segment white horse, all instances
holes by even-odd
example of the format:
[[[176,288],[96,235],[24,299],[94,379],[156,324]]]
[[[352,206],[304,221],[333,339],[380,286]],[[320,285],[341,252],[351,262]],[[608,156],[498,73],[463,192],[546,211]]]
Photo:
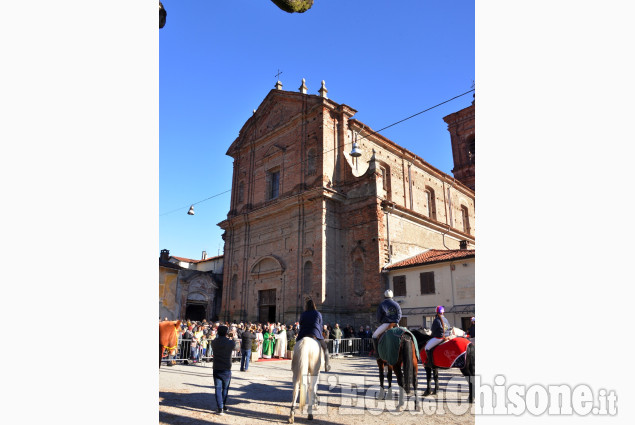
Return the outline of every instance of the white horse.
[[[313,420],[313,410],[316,403],[318,379],[322,362],[322,350],[319,342],[312,338],[308,337],[304,337],[298,342],[294,346],[291,368],[293,373],[293,395],[289,420],[289,423],[294,423],[295,409],[295,403],[299,392],[300,395],[299,404],[300,413],[304,407],[308,403],[308,419]]]

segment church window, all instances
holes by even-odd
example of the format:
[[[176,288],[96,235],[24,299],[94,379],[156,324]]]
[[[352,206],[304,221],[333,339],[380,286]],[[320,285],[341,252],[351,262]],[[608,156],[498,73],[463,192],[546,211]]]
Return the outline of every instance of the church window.
[[[436,220],[436,210],[435,195],[434,191],[431,187],[427,186],[425,188],[425,192],[427,208],[426,215],[430,218]]]
[[[462,205],[461,207],[461,211],[463,226],[463,232],[469,234],[470,232],[469,216],[468,209],[466,206]]]
[[[241,181],[239,184],[238,197],[238,202],[240,203],[244,202],[244,192],[245,186],[244,181]]]
[[[380,167],[382,179],[383,190],[387,190],[387,175],[386,170],[384,167]]]
[[[316,166],[317,158],[316,149],[312,148],[308,150],[307,157],[307,175],[315,175],[316,173]]]
[[[231,283],[231,299],[234,300],[237,298],[237,275],[233,275]]]
[[[360,293],[364,291],[363,284],[363,273],[364,265],[362,259],[356,259],[353,263],[353,292]]]
[[[399,276],[394,276],[393,279],[394,296],[406,296],[406,277],[405,275],[401,275]]]
[[[473,135],[468,139],[467,144],[467,153],[468,163],[470,164],[474,164],[475,162],[475,136]]]
[[[279,196],[280,174],[280,169],[274,169],[267,172],[267,200],[275,199]]]
[[[311,279],[313,274],[312,267],[312,263],[311,261],[307,261],[304,265],[303,274],[303,281],[302,285],[303,289],[302,292],[306,294],[310,293],[311,287]]]

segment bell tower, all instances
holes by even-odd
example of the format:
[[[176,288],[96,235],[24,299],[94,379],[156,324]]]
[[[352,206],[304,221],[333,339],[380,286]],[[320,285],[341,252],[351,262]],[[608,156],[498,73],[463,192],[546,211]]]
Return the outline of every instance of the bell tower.
[[[471,105],[459,111],[449,115],[443,118],[448,125],[448,130],[451,136],[451,140],[454,166],[452,172],[457,180],[474,190],[475,190],[475,100]]]

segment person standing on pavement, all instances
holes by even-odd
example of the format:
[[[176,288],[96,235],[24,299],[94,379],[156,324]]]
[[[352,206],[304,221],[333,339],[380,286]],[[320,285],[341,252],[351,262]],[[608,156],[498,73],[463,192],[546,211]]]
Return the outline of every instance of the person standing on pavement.
[[[338,322],[337,324],[336,322],[334,330],[333,328],[334,344],[334,353],[335,355],[339,355],[340,342],[341,342],[342,335],[342,331],[340,328]]]
[[[222,415],[227,412],[227,404],[228,392],[231,381],[232,353],[236,348],[237,344],[234,340],[227,338],[227,334],[228,330],[227,326],[220,326],[217,332],[217,336],[211,343],[214,356],[213,363],[213,375],[215,390],[215,397],[217,405],[217,413]]]
[[[256,338],[256,335],[252,332],[254,331],[253,326],[243,332],[241,338],[241,358],[240,371],[247,372],[248,370],[251,355],[252,343]]]

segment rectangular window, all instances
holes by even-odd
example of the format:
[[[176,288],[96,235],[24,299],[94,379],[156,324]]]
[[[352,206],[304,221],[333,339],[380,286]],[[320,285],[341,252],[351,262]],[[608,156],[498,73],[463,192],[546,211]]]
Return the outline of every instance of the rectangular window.
[[[393,279],[394,296],[406,296],[406,278],[405,274],[400,276],[394,276]]]
[[[425,272],[420,274],[420,291],[422,295],[435,294],[434,276],[434,272]]]
[[[269,171],[267,174],[267,200],[274,199],[279,196],[280,173],[279,169],[274,171]]]
[[[470,232],[469,219],[469,215],[467,207],[463,206],[461,206],[461,210],[463,225],[463,232],[469,234]]]

